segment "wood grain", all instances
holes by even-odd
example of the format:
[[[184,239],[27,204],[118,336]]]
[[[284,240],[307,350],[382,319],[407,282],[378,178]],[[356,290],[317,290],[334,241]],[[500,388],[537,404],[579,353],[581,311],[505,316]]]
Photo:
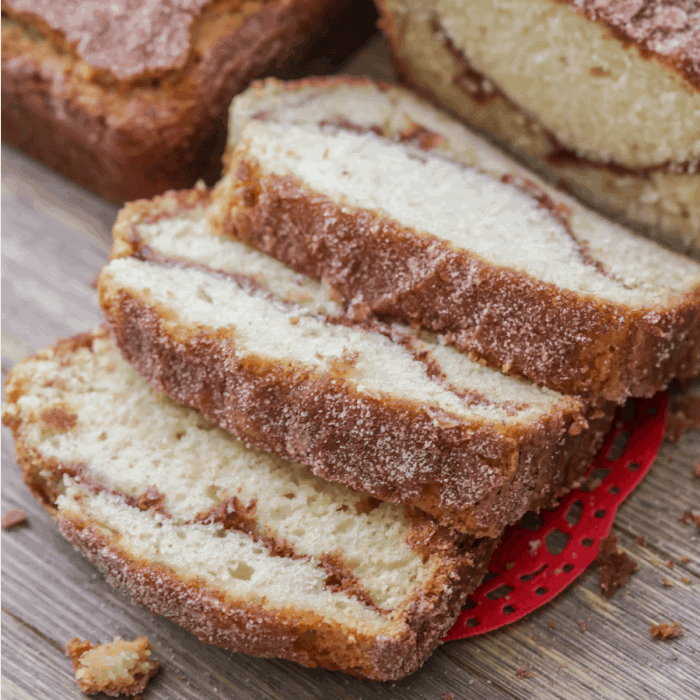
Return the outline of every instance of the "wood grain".
[[[2,429],[2,511],[18,507],[28,512],[28,525],[2,533],[3,608],[2,698],[63,700],[83,697],[73,681],[70,663],[61,650],[74,635],[97,641],[148,635],[164,668],[148,688],[147,699],[237,698],[255,700],[284,698],[363,700],[394,698],[442,700],[449,691],[455,699],[546,698],[573,700],[596,698],[669,699],[700,697],[700,530],[677,520],[682,511],[700,507],[700,479],[692,477],[692,466],[700,460],[700,430],[685,435],[677,445],[665,444],[646,478],[621,508],[614,527],[623,548],[640,564],[640,571],[610,601],[599,596],[597,571],[590,570],[553,602],[519,622],[496,632],[442,646],[416,674],[398,683],[368,683],[334,672],[304,669],[286,661],[256,659],[204,645],[191,634],[137,606],[111,588],[93,566],[76,554],[22,483],[8,430]],[[118,210],[13,150],[3,146],[2,370],[4,375],[21,357],[62,337],[100,323],[95,291],[90,285],[108,255],[111,225]],[[383,44],[377,39],[347,69],[348,73],[371,72],[384,79],[392,77]],[[654,641],[647,631],[651,623],[680,621],[684,635],[667,642]],[[525,666],[533,677],[520,680],[515,670]],[[633,542],[638,534],[646,535],[645,548]],[[664,575],[675,584],[669,588],[663,586]],[[586,632],[580,630],[578,619],[585,621]],[[673,571],[665,565],[669,559],[675,562]]]

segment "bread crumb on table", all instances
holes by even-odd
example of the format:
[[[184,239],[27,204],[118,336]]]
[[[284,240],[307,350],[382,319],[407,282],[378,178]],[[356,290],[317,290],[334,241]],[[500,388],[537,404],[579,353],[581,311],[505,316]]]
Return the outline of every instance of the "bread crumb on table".
[[[2,516],[0,523],[3,529],[9,529],[26,522],[26,514],[23,510],[17,509],[12,509],[5,512]]]
[[[113,642],[93,646],[89,641],[82,641],[76,637],[67,644],[66,653],[72,661],[76,680],[80,689],[89,695],[101,692],[113,697],[123,696],[134,696],[143,692],[148,682],[160,667],[160,663],[151,659],[152,648],[147,637],[138,637],[132,643],[116,637]]]
[[[687,510],[677,519],[682,523],[688,523],[693,522],[700,530],[700,515],[695,515],[691,510]]]
[[[655,639],[665,640],[674,638],[682,635],[682,630],[680,625],[677,621],[672,624],[666,623],[662,623],[650,626],[649,631],[651,635]]]
[[[516,670],[516,676],[521,679],[530,678],[532,677],[528,670],[524,667],[522,667]]]
[[[700,462],[697,462],[694,467],[693,474],[696,478],[700,478]]]
[[[626,584],[632,574],[638,570],[639,566],[631,557],[617,548],[618,537],[611,533],[605,538],[600,541],[599,550],[597,560],[600,577],[599,589],[601,594],[609,598],[620,588]]]
[[[700,428],[700,398],[689,394],[678,397],[672,404],[668,414],[665,438],[674,443],[678,441],[686,431]]]
[[[586,625],[584,620],[583,619],[579,619],[578,622],[578,624],[582,632],[585,632],[586,630]]]
[[[644,534],[640,534],[634,540],[637,545],[641,546],[645,546],[646,544],[646,538]]]

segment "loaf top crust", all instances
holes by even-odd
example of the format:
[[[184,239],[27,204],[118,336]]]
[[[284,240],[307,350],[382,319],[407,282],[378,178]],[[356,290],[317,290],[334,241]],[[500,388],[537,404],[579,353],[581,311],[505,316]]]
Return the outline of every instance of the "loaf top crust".
[[[228,6],[230,10],[240,9],[241,1],[213,3],[209,0],[126,0],[120,3],[108,3],[98,0],[7,0],[5,4],[14,16],[23,18],[57,46],[68,50],[93,67],[108,70],[120,80],[128,80],[140,75],[184,67],[193,48],[193,23],[200,18],[206,5]]]
[[[662,58],[680,71],[692,83],[700,89],[700,5],[693,0],[566,0],[579,12],[594,21],[602,21],[613,30],[622,41],[632,41],[644,49]]]

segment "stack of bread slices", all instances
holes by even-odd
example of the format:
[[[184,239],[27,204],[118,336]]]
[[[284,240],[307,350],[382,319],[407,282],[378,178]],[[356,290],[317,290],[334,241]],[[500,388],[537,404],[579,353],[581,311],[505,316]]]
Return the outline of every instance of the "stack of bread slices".
[[[284,84],[274,80],[255,84],[232,103],[225,176],[213,191],[194,189],[128,204],[115,222],[112,258],[100,276],[99,291],[106,327],[57,344],[20,363],[9,376],[4,421],[12,428],[25,480],[71,542],[135,600],[185,626],[207,642],[259,656],[282,657],[378,680],[397,679],[417,669],[453,624],[467,595],[480,583],[501,533],[527,511],[547,507],[584,478],[619,404],[631,396],[651,396],[675,377],[689,379],[700,372],[700,265],[634,236],[556,192],[406,90],[361,79],[333,78]]]

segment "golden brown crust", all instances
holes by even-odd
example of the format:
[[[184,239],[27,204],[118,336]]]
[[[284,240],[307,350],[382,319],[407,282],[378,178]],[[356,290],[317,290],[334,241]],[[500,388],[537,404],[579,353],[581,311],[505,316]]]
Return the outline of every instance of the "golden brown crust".
[[[57,518],[62,533],[105,574],[110,582],[138,602],[178,623],[207,643],[258,656],[286,658],[310,667],[321,666],[376,680],[397,679],[417,669],[440,641],[458,614],[466,597],[481,581],[498,540],[483,540],[479,542],[440,527],[418,512],[407,515],[413,524],[411,546],[424,549],[430,558],[431,578],[399,611],[395,636],[375,636],[325,621],[320,614],[271,608],[266,604],[234,599],[199,579],[182,577],[160,565],[137,558],[124,548],[117,533],[106,529],[95,520],[69,507],[59,512],[56,505],[64,474],[68,474],[87,492],[106,490],[136,510],[159,497],[151,488],[139,500],[110,490],[90,479],[89,469],[80,465],[63,465],[40,454],[27,438],[25,431],[32,423],[33,413],[26,414],[16,402],[27,391],[24,376],[31,373],[36,356],[20,362],[7,379],[15,398],[5,409],[4,418],[13,431],[17,455],[26,483],[51,515]],[[67,342],[40,352],[38,358],[69,360],[70,346]],[[329,574],[342,574],[343,560],[336,555],[328,561]],[[94,337],[105,341],[105,331],[97,330]],[[87,347],[84,338],[76,348]]]
[[[196,61],[190,61],[185,69],[163,79],[150,79],[131,85],[114,84],[68,53],[63,55],[48,42],[36,42],[15,21],[2,19],[2,130],[4,139],[91,190],[117,202],[156,195],[172,187],[192,187],[199,177],[213,178],[219,172],[225,139],[225,112],[233,96],[242,90],[253,78],[301,53],[321,22],[326,22],[343,5],[329,0],[283,0],[266,3],[222,33],[209,27],[203,34]]]
[[[238,153],[229,170],[237,174],[236,186],[220,186],[216,192],[223,218],[212,223],[223,232],[260,249],[300,272],[325,281],[347,301],[360,297],[377,315],[401,318],[444,335],[461,350],[473,353],[492,365],[563,393],[599,396],[620,403],[630,396],[650,396],[665,387],[673,377],[691,378],[700,373],[700,354],[696,338],[700,337],[700,288],[665,306],[635,309],[585,296],[535,279],[524,273],[494,265],[429,235],[417,235],[411,230],[365,209],[338,206],[328,197],[310,191],[297,179],[263,173],[259,165],[244,153]]]

